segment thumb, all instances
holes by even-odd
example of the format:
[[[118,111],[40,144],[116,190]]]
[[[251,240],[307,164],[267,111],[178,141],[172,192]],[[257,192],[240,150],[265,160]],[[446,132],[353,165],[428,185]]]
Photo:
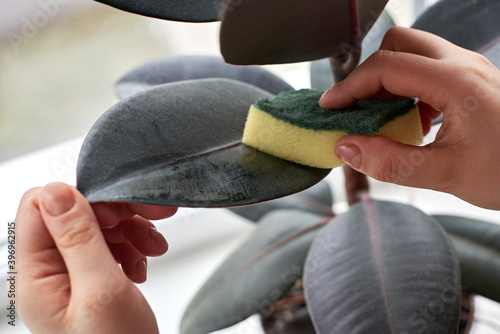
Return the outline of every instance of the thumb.
[[[89,204],[81,194],[74,188],[62,183],[52,183],[42,189],[39,204],[42,217],[53,240],[64,261],[70,277],[72,289],[79,289],[83,292],[88,291],[89,286],[94,288],[100,285],[100,281],[118,268],[117,264],[110,252],[103,236],[96,218]]]
[[[431,189],[444,191],[452,185],[453,180],[448,166],[453,159],[450,155],[450,150],[439,148],[432,144],[421,147],[417,147],[400,143],[378,136],[346,136],[337,143],[335,150],[337,157],[352,168],[373,178],[382,181],[406,186]]]

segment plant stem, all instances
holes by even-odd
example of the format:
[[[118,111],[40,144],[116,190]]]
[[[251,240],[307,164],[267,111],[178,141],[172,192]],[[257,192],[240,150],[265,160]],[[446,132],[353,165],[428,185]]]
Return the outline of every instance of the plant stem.
[[[345,177],[345,184],[347,200],[350,207],[351,206],[357,203],[361,200],[361,194],[369,192],[369,183],[367,177],[363,174],[358,172],[350,167],[345,165],[343,169]]]

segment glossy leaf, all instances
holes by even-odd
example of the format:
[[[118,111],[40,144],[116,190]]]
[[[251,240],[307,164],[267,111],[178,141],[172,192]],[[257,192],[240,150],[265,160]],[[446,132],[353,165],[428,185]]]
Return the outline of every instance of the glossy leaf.
[[[309,212],[324,216],[333,216],[332,208],[333,202],[332,193],[330,187],[326,181],[324,181],[302,192],[289,196],[283,198],[248,206],[231,208],[232,211],[254,222],[259,221],[263,216],[272,211],[284,209],[295,209]]]
[[[156,18],[168,20],[190,22],[210,22],[219,20],[219,13],[225,2],[225,0],[144,0],[139,1],[133,0],[95,0],[97,1],[125,11]]]
[[[460,308],[459,267],[452,246],[442,230],[434,220],[415,208],[402,204],[365,199],[344,214],[334,219],[315,240],[307,257],[304,277],[306,298],[312,318],[318,333],[424,333],[456,334]],[[428,311],[440,321],[430,321],[422,315]]]
[[[117,103],[98,120],[89,133],[82,147],[77,168],[77,186],[90,202],[105,201],[130,201],[163,205],[201,207],[222,207],[251,204],[285,196],[301,191],[317,183],[329,173],[329,169],[319,169],[299,165],[276,158],[243,145],[241,139],[249,106],[259,98],[273,96],[257,87],[235,81],[222,79],[201,79],[161,85],[139,93]]]
[[[373,53],[378,50],[385,34],[395,24],[391,16],[385,11],[384,11],[367,34],[362,43],[362,51],[360,60],[360,64],[364,61]],[[311,62],[311,88],[313,89],[325,91],[331,88],[334,83],[330,61],[328,58]]]
[[[500,253],[500,225],[487,222],[475,219],[446,215],[434,215],[432,216],[447,232],[456,236],[464,238],[481,245],[492,249]]]
[[[464,238],[449,234],[449,237],[452,241],[460,263],[462,281],[462,285],[470,292],[482,295],[490,299],[500,302],[500,253],[492,249]]]
[[[359,42],[369,30],[386,5],[387,0],[352,0],[346,1],[304,0],[241,0],[235,3],[228,2],[224,9],[220,35],[221,52],[224,58],[228,63],[241,65],[262,64],[277,64],[306,61],[350,53],[352,49],[360,46]]]
[[[496,39],[500,36],[500,21],[497,14],[500,13],[500,2],[497,0],[441,0],[424,12],[416,21],[412,27],[430,32],[446,39],[455,44],[473,51],[478,51]]]
[[[294,90],[290,85],[270,72],[260,67],[248,66],[243,67],[226,64],[221,57],[201,56],[176,56],[159,59],[149,62],[133,70],[127,74],[116,84],[115,89],[116,94],[122,99],[145,89],[162,84],[186,80],[209,78],[225,78],[240,81],[251,84],[276,95],[283,91]]]
[[[284,295],[302,274],[304,261],[311,243],[318,232],[326,223],[329,219],[311,213],[289,210],[291,211],[277,211],[265,216],[253,234],[217,269],[202,287],[192,300],[184,314],[181,325],[181,334],[204,334],[216,330],[228,327],[245,319],[249,316],[258,313],[266,313],[269,307]]]

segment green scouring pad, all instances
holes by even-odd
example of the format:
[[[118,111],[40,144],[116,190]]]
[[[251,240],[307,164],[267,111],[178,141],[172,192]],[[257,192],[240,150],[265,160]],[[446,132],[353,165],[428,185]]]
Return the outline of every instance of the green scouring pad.
[[[423,135],[418,108],[413,99],[388,99],[364,102],[360,101],[348,108],[342,109],[320,109],[318,102],[323,92],[309,89],[302,89],[297,91],[282,92],[271,100],[266,98],[258,100],[250,109],[243,134],[243,143],[256,149],[283,159],[305,165],[321,168],[333,168],[343,165],[342,161],[336,157],[334,150],[337,143],[341,138],[347,135],[379,135],[395,141],[417,146],[422,143]]]

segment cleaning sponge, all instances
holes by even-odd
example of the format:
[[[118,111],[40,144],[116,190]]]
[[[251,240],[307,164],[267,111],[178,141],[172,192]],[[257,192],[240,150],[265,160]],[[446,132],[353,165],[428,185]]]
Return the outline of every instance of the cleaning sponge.
[[[321,168],[333,168],[343,165],[342,161],[337,158],[334,152],[336,143],[343,137],[347,135],[379,135],[395,141],[417,146],[422,143],[423,135],[418,109],[413,99],[390,99],[365,102],[361,101],[346,109],[320,109],[318,102],[323,92],[303,88],[302,90],[283,92],[271,100],[266,98],[258,100],[255,104],[250,107],[242,139],[243,143],[258,150],[286,160],[309,166]]]

